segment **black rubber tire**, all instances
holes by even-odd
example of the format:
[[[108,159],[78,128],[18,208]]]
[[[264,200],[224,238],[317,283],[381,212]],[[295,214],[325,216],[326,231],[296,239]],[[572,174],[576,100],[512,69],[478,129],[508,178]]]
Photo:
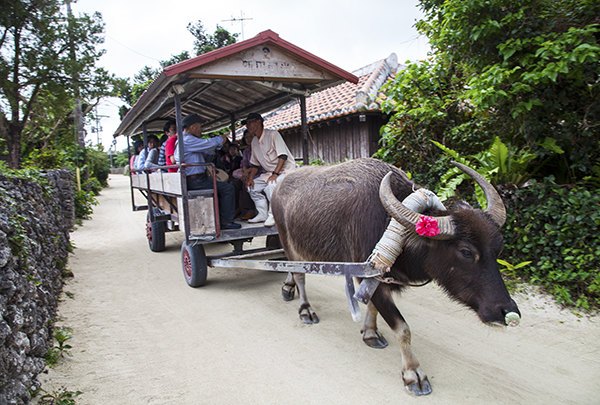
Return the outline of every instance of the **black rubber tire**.
[[[207,278],[208,269],[206,256],[203,246],[199,244],[195,245],[191,245],[184,241],[181,248],[181,259],[183,274],[188,286],[196,288],[205,285]]]
[[[166,226],[165,222],[160,221],[150,222],[150,217],[148,214],[147,218],[146,229],[146,234],[150,250],[154,252],[160,252],[165,250],[165,238]]]

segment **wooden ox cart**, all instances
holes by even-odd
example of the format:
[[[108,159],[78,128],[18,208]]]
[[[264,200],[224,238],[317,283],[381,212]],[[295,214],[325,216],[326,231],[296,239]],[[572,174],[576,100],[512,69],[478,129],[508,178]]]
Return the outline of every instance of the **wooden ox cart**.
[[[302,130],[304,135],[303,162],[308,163],[306,96],[313,92],[344,81],[357,82],[357,77],[282,39],[273,31],[264,31],[255,37],[196,57],[165,68],[126,115],[114,135],[130,137],[142,134],[145,141],[149,133],[161,132],[165,122],[170,119],[176,120],[178,136],[182,138],[182,117],[192,113],[200,115],[204,120],[203,129],[205,133],[229,127],[234,140],[239,121],[250,112],[266,113],[296,98],[300,104]],[[358,316],[358,306],[354,297],[353,275],[368,278],[381,274],[366,263],[301,263],[275,259],[286,259],[279,244],[276,227],[244,223],[241,229],[227,230],[220,229],[215,178],[213,174],[213,190],[186,190],[186,163],[182,161],[177,174],[158,171],[131,174],[132,205],[134,210],[148,210],[146,232],[150,249],[157,252],[165,249],[165,233],[182,229],[186,236],[181,248],[181,261],[186,282],[194,288],[205,284],[209,267],[262,269],[270,271],[341,275],[347,278],[347,290],[354,318]],[[233,245],[233,252],[218,256],[206,256],[204,248],[205,244],[227,241]],[[261,236],[266,236],[266,247],[245,251],[244,243]],[[363,283],[359,296],[366,300],[375,283]],[[147,201],[146,205],[136,206],[134,192],[141,192]],[[184,156],[183,143],[178,142],[179,156]],[[214,174],[214,167],[208,164],[208,172]]]

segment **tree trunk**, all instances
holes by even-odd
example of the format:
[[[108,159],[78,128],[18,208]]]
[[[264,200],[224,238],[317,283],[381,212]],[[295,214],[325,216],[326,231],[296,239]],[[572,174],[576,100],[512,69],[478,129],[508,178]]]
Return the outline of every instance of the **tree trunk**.
[[[8,157],[8,166],[13,169],[17,169],[20,168],[21,160],[21,139],[22,126],[19,124],[9,123],[8,127],[7,140],[7,145],[9,154]]]
[[[0,112],[0,140],[5,140],[8,145],[8,122],[7,122],[5,114],[1,111]],[[2,152],[4,151],[0,151],[0,156],[1,156],[3,160],[5,157]]]

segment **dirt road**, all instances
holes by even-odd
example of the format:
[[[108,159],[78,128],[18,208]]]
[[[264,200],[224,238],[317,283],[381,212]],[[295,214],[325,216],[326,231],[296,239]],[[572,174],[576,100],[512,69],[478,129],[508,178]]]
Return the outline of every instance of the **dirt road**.
[[[84,392],[78,399],[79,404],[501,404],[600,404],[600,323],[598,318],[579,319],[567,312],[560,311],[538,298],[515,297],[524,316],[520,327],[504,330],[483,326],[471,312],[448,300],[435,286],[415,288],[396,300],[412,329],[414,349],[434,388],[429,397],[413,398],[404,391],[400,376],[400,355],[389,328],[381,321],[381,330],[391,343],[387,350],[372,350],[362,343],[359,324],[353,323],[347,308],[342,278],[308,276],[309,297],[321,319],[320,325],[304,326],[297,317],[298,300],[284,303],[279,296],[284,274],[257,271],[209,270],[208,285],[197,289],[188,288],[181,273],[180,256],[181,232],[167,234],[167,251],[153,254],[147,247],[144,232],[145,212],[131,212],[127,177],[112,175],[92,218],[71,235],[77,248],[69,263],[76,277],[64,287],[75,296],[60,305],[60,324],[73,328],[72,355],[42,378],[44,388],[49,391],[61,386]],[[228,248],[224,243],[208,249]]]

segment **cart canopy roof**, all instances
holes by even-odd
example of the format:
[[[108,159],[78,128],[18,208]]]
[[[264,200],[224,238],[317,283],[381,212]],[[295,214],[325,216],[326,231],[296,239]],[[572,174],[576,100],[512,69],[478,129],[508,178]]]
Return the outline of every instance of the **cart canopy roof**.
[[[141,132],[144,122],[148,131],[161,131],[166,119],[175,119],[174,95],[179,94],[183,116],[193,113],[200,115],[205,121],[203,128],[205,132],[221,128],[247,116],[251,112],[265,113],[291,100],[294,96],[303,95],[346,81],[357,83],[359,78],[350,73],[284,40],[275,32],[267,30],[252,38],[198,56],[165,68],[126,115],[113,136],[125,135],[131,136]]]

